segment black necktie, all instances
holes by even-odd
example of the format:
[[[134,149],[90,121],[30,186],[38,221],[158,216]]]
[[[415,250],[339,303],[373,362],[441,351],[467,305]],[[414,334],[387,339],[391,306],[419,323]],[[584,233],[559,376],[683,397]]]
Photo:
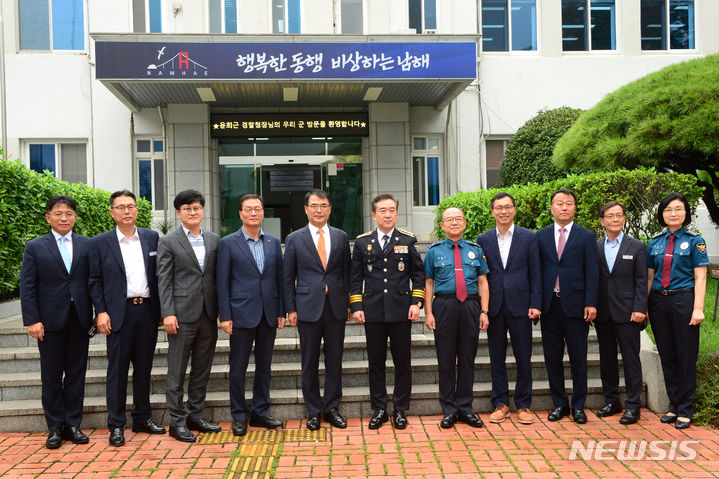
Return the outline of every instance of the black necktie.
[[[386,255],[388,251],[390,239],[389,235],[385,234],[383,237],[383,241],[384,241],[382,252],[383,250],[383,255]]]

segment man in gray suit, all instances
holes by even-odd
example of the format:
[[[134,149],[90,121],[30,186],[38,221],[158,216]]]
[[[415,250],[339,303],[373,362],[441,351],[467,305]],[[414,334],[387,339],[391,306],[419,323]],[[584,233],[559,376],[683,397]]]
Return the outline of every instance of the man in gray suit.
[[[159,240],[157,250],[157,275],[163,325],[168,336],[168,368],[166,380],[166,394],[167,408],[170,415],[170,435],[181,442],[193,442],[197,439],[191,430],[203,432],[220,432],[222,427],[206,421],[202,416],[217,337],[217,319],[218,315],[215,272],[218,236],[201,228],[205,200],[203,195],[195,190],[186,190],[176,194],[174,205],[182,225]],[[183,386],[188,362],[191,356],[192,365],[188,383],[188,399],[183,409]]]

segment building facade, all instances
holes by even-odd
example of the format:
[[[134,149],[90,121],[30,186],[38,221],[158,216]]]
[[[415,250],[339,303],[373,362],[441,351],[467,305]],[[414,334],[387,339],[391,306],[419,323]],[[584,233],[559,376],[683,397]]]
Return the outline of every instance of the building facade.
[[[111,190],[129,188],[152,201],[157,221],[174,218],[171,201],[177,191],[193,186],[207,194],[207,226],[223,235],[238,228],[236,201],[243,193],[256,192],[267,198],[265,229],[283,237],[305,223],[301,196],[311,187],[329,188],[333,201],[332,223],[354,235],[371,227],[369,204],[374,193],[392,191],[400,198],[400,225],[414,231],[423,241],[432,239],[433,208],[446,194],[495,186],[505,146],[516,130],[539,110],[567,105],[586,109],[623,84],[674,63],[719,52],[719,2],[708,0],[185,0],[0,0],[2,51],[2,143],[7,152],[36,170],[49,169],[62,179]],[[713,256],[719,254],[719,238],[708,243]]]

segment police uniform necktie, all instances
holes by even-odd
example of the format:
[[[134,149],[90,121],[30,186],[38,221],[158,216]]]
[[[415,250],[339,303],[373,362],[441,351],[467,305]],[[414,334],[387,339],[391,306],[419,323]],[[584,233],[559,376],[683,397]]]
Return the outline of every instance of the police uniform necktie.
[[[65,266],[68,273],[70,273],[71,269],[71,260],[69,252],[65,244],[67,240],[65,237],[60,237],[59,250]]]
[[[675,235],[671,233],[668,237],[667,247],[666,248],[663,259],[662,272],[662,276],[661,285],[663,289],[668,289],[670,285],[671,279],[671,265],[673,256]]]
[[[566,230],[563,226],[559,230],[559,237],[558,241],[557,248],[558,259],[561,259],[566,242]],[[559,274],[557,274],[555,285],[555,290],[560,292],[559,278]]]
[[[456,296],[459,301],[462,302],[466,301],[467,295],[466,284],[462,266],[462,262],[461,255],[458,243],[454,243],[454,268],[456,288]]]
[[[387,255],[390,239],[390,238],[388,234],[385,234],[383,237],[383,247],[382,252],[383,250],[383,255]]]
[[[322,229],[318,229],[319,236],[318,241],[317,248],[323,268],[326,270],[327,266],[327,259],[325,245],[324,233]]]

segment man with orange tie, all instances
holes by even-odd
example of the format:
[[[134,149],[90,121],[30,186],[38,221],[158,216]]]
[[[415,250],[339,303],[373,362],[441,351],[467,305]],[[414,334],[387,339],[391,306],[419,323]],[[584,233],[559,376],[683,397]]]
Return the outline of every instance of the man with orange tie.
[[[325,419],[335,427],[344,428],[348,425],[338,410],[342,394],[342,360],[346,321],[350,319],[349,304],[350,249],[347,233],[327,224],[331,211],[331,206],[327,192],[320,190],[312,190],[306,194],[304,209],[309,221],[308,225],[288,235],[285,241],[285,255],[283,265],[283,293],[289,323],[298,328],[301,353],[301,379],[303,396],[308,412],[307,428],[311,430],[318,430],[320,426],[320,414],[323,410]],[[324,400],[320,396],[318,367],[322,341],[324,342],[325,367]]]

